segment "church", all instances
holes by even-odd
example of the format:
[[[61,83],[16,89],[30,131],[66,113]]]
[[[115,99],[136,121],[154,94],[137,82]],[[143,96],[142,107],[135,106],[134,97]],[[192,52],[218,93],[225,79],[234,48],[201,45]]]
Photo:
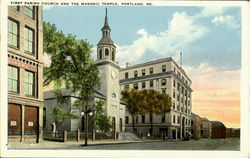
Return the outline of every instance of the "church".
[[[183,139],[186,135],[191,133],[192,94],[191,86],[192,82],[183,69],[170,57],[164,58],[135,65],[129,66],[128,65],[124,68],[121,68],[116,60],[116,47],[111,38],[111,29],[108,22],[107,8],[106,10],[104,24],[101,29],[102,37],[97,46],[97,57],[95,64],[98,68],[100,72],[101,86],[95,93],[93,97],[93,102],[99,100],[103,100],[105,103],[104,109],[106,114],[112,118],[113,127],[113,131],[118,132],[132,132],[132,117],[126,110],[126,104],[121,101],[121,91],[125,89],[136,89],[140,90],[145,89],[153,89],[169,95],[172,99],[173,104],[170,111],[164,114],[158,114],[151,118],[149,114],[136,116],[135,125],[136,131],[140,136],[145,137],[150,133],[150,123],[153,122],[153,130],[154,136],[160,136],[161,131],[167,133],[167,137],[177,139]],[[50,113],[52,108],[56,101],[52,91],[44,91],[44,104],[46,108],[46,129],[50,129],[52,124],[53,124]],[[79,111],[78,113],[81,119],[72,119],[64,123],[62,130],[73,131],[79,129],[83,129],[82,118]],[[74,96],[65,90],[64,95],[69,97],[70,102],[73,103],[74,99]]]

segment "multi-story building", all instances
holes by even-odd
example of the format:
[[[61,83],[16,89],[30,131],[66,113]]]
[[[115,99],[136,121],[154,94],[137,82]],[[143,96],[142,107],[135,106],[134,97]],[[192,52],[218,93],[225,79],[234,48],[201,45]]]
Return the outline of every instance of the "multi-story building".
[[[212,126],[210,121],[206,118],[202,118],[198,115],[194,113],[192,113],[191,130],[192,137],[193,139],[197,139],[198,140],[202,138],[206,138],[210,139],[211,137],[211,133],[212,129],[211,126]]]
[[[163,131],[167,132],[169,138],[179,138],[181,139],[186,136],[186,134],[191,132],[191,121],[192,99],[191,79],[187,75],[183,69],[170,57],[169,57],[132,66],[128,66],[125,68],[120,69],[120,74],[119,72],[120,80],[121,90],[130,89],[136,89],[140,90],[145,89],[153,89],[169,95],[172,99],[172,106],[170,111],[162,115],[155,115],[152,120],[149,114],[137,116],[135,122],[135,126],[138,132],[144,134],[150,133],[150,122],[153,121],[153,135],[159,135]],[[132,131],[132,118],[128,112],[126,114],[126,131]]]
[[[20,141],[29,140],[37,141],[42,138],[43,115],[43,95],[42,91],[43,77],[43,64],[42,60],[43,54],[43,33],[42,12],[42,8],[37,6],[12,6],[8,8],[8,131],[9,141],[14,140]]]

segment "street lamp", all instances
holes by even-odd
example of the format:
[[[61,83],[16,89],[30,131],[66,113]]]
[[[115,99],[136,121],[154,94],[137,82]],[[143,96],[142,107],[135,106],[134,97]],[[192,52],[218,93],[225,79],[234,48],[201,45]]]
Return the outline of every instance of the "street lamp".
[[[87,107],[86,105],[84,110],[82,110],[81,115],[84,116],[85,114],[85,146],[89,145],[88,144],[88,115],[91,116],[93,115],[92,109],[88,109],[88,105]]]

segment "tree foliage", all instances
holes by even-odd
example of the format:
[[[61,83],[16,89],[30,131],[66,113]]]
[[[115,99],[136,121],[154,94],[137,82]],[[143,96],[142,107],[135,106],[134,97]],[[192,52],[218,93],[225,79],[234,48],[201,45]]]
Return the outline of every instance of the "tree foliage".
[[[126,107],[129,113],[130,113],[132,117],[132,121],[133,131],[134,129],[134,116],[140,114],[144,114],[149,113],[150,116],[152,121],[151,122],[151,133],[152,135],[153,121],[153,114],[163,114],[169,111],[170,111],[172,103],[171,102],[171,98],[169,95],[160,93],[161,92],[152,89],[148,89],[142,90],[130,89],[132,90],[126,90],[122,91],[122,100],[126,102]]]
[[[134,123],[134,117],[139,114],[146,112],[145,110],[146,110],[144,106],[146,103],[144,102],[145,100],[142,92],[135,89],[130,89],[132,90],[125,90],[121,92],[122,98],[123,101],[126,102],[126,108],[131,115],[132,117],[132,126],[133,130],[135,130]]]
[[[65,96],[64,98],[61,90],[63,86],[68,91],[72,94],[76,94],[77,98],[78,98],[74,104],[75,107],[81,109],[85,106],[88,106],[89,98],[94,93],[94,89],[98,87],[100,83],[100,80],[98,76],[99,71],[95,65],[93,59],[91,59],[92,47],[86,40],[78,40],[72,35],[65,35],[62,31],[58,31],[55,25],[44,21],[44,51],[50,56],[51,62],[50,66],[44,68],[44,85],[47,85],[53,82],[55,86],[55,95],[57,99],[58,103],[65,104]],[[68,118],[72,118],[71,113],[65,112],[64,109],[57,106],[53,111],[54,118],[59,122]]]
[[[104,108],[103,110],[104,102],[100,100],[99,101],[98,100],[94,106],[93,105],[94,109],[94,114],[91,118],[91,123],[95,125],[95,130],[102,131],[106,131],[104,132],[110,131],[111,127],[112,129],[112,125],[111,118],[110,117],[104,114]]]

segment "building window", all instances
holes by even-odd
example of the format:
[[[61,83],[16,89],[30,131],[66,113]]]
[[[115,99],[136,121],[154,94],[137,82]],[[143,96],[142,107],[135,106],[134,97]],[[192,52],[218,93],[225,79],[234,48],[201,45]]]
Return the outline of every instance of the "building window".
[[[150,74],[153,74],[153,67],[151,67],[150,70]]]
[[[34,19],[34,6],[25,6],[25,15],[26,15],[31,18]]]
[[[153,81],[152,79],[150,82],[150,87],[153,87],[154,86]]]
[[[173,81],[173,85],[175,88],[176,84],[175,80],[173,80]]]
[[[142,88],[145,88],[146,86],[146,82],[142,82]]]
[[[173,91],[173,98],[175,98],[175,91]]]
[[[105,52],[105,56],[109,56],[109,51],[106,47]]]
[[[128,72],[126,72],[125,75],[125,79],[128,79]]]
[[[100,49],[99,52],[99,59],[102,59],[102,49]]]
[[[13,8],[17,10],[18,12],[19,10],[19,6],[10,6]]]
[[[178,82],[177,87],[178,91],[180,91],[180,84]]]
[[[129,89],[129,85],[125,85],[124,88],[124,90],[128,90]]]
[[[180,99],[179,95],[177,95],[177,101],[181,100]]]
[[[174,73],[176,73],[176,68],[174,66]]]
[[[173,123],[175,123],[175,115],[173,115]]]
[[[180,109],[179,103],[177,106],[177,110],[179,111]]]
[[[27,51],[31,53],[34,53],[34,31],[33,30],[26,27],[25,28],[25,51]]]
[[[142,76],[146,75],[145,74],[145,69],[142,69]]]
[[[138,123],[138,116],[136,116],[136,123]]]
[[[35,74],[34,76],[35,73],[29,71],[25,71],[24,77],[25,77],[24,81],[24,85],[25,89],[24,88],[25,92],[25,96],[26,95],[34,96],[34,84],[35,86],[34,82],[34,78]]]
[[[145,123],[145,115],[142,115],[142,123]]]
[[[175,109],[175,103],[173,103],[173,109]]]
[[[166,72],[166,65],[162,65],[162,72]]]
[[[194,124],[194,121],[192,119],[191,121],[191,126],[195,125]]]
[[[166,85],[166,79],[162,79],[161,81],[161,85],[164,86]]]
[[[138,89],[138,83],[135,83],[133,87],[135,88],[133,89]]]
[[[8,66],[8,91],[14,92],[18,92],[19,82],[19,72],[18,68],[10,66]]]
[[[180,116],[178,116],[177,119],[177,123],[180,124]]]
[[[162,117],[162,123],[165,123],[165,114],[163,114]]]
[[[113,91],[112,96],[112,98],[116,98],[116,95]]]
[[[138,71],[134,71],[134,76],[135,78],[138,77]]]
[[[166,94],[166,89],[162,89],[162,94]]]
[[[113,49],[112,52],[112,61],[115,61],[115,53]]]
[[[125,121],[126,124],[130,123],[129,122],[129,118],[130,117],[126,116]]]
[[[19,32],[18,23],[14,21],[9,19],[8,22],[8,44],[9,46],[18,47],[18,43],[19,39],[18,41],[19,36]]]

